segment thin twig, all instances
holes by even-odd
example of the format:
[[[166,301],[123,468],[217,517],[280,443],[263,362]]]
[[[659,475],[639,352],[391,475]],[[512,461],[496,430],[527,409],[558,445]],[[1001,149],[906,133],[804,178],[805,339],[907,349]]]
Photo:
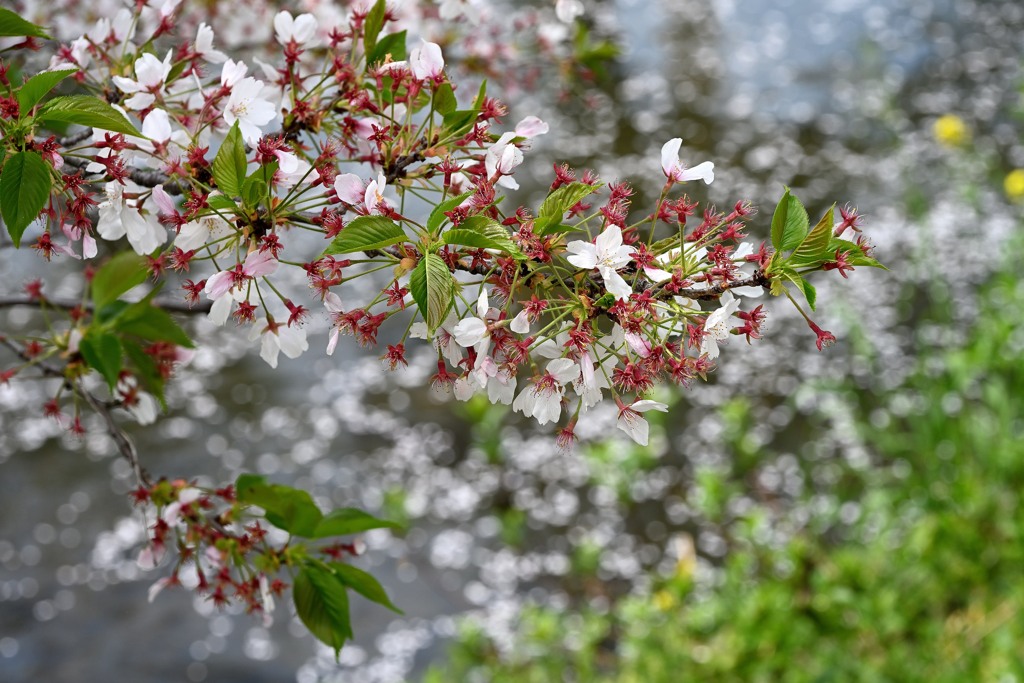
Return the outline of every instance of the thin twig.
[[[71,382],[61,369],[43,361],[35,361],[13,342],[5,337],[0,336],[0,343],[25,361],[32,362],[33,367],[37,368],[46,376],[61,379],[67,387],[84,398],[89,405],[104,421],[107,431],[121,455],[126,459],[132,468],[137,480],[140,485],[151,486],[151,481],[146,473],[141,467],[135,447],[129,436],[116,422],[111,411],[117,404],[104,402],[79,384]]]

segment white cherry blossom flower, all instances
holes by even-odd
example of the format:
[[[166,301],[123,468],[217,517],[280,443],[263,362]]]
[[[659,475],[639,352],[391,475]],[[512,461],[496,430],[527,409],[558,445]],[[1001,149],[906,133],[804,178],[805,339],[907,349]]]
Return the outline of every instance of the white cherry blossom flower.
[[[229,88],[233,88],[237,84],[246,76],[249,67],[242,61],[234,62],[236,61],[227,58],[222,67],[220,81],[221,85]]]
[[[297,325],[293,326],[279,324],[267,318],[267,323],[261,332],[258,326],[253,326],[250,341],[261,337],[261,348],[260,357],[266,361],[271,368],[277,368],[279,353],[284,353],[288,358],[296,359],[305,351],[309,349],[305,330]]]
[[[228,59],[226,54],[213,48],[214,30],[205,23],[201,23],[198,28],[194,45],[194,49],[197,55],[209,63],[219,64],[224,62]]]
[[[700,353],[711,359],[717,358],[719,354],[718,342],[729,338],[731,328],[729,322],[731,316],[738,309],[740,302],[733,296],[731,292],[727,291],[720,298],[720,307],[707,316],[704,326],[704,335],[701,345]]]
[[[426,323],[422,322],[414,323],[410,328],[409,336],[425,340],[432,339],[434,346],[451,365],[457,367],[464,357],[460,345],[455,341],[454,330],[459,321],[453,312],[449,312],[445,320],[434,332],[432,338],[429,334]]]
[[[117,182],[108,182],[105,189],[107,199],[98,206],[99,216],[96,228],[99,236],[107,240],[115,240],[126,236],[134,251],[141,255],[148,255],[165,243],[167,236],[166,231],[152,214],[142,215],[135,199],[130,205],[124,196],[125,186]],[[138,189],[130,185],[129,192]]]
[[[380,172],[376,180],[372,180],[368,183],[364,192],[363,200],[368,212],[372,214],[383,214],[385,209],[392,205],[383,195],[387,185],[386,177]]]
[[[479,358],[487,354],[490,342],[490,332],[488,328],[488,314],[490,309],[486,289],[481,288],[477,304],[477,317],[468,317],[458,322],[452,331],[456,343],[464,348],[474,348]]]
[[[523,390],[513,402],[513,410],[523,413],[527,417],[533,417],[541,425],[559,420],[561,410],[561,402],[564,395],[564,385],[573,381],[580,375],[580,367],[570,358],[557,358],[548,363],[544,375],[535,379],[531,385]]]
[[[414,77],[419,80],[430,80],[437,79],[442,75],[445,64],[440,46],[436,44],[423,40],[422,45],[412,50],[409,57],[409,64]]]
[[[288,11],[281,11],[274,17],[274,27],[277,40],[282,46],[286,46],[293,41],[300,46],[306,45],[314,38],[317,28],[317,19],[311,14],[305,13],[293,18]]]
[[[523,160],[523,152],[510,142],[516,137],[516,132],[506,132],[485,152],[485,165],[487,176],[499,185],[511,189],[518,189],[519,185],[510,175],[515,167],[521,164]]]
[[[629,263],[633,252],[630,247],[623,245],[621,230],[617,225],[609,225],[596,239],[594,243],[577,240],[567,243],[566,250],[572,254],[566,258],[570,263],[583,270],[598,269],[608,291],[618,299],[627,300],[632,293],[631,287],[616,271]]]
[[[661,154],[661,160],[663,171],[668,179],[674,182],[684,182],[698,179],[702,180],[707,184],[711,184],[714,179],[714,164],[708,160],[692,168],[688,168],[680,162],[679,152],[682,142],[682,138],[673,138],[662,147]]]
[[[664,412],[668,411],[668,405],[651,400],[639,400],[628,406],[621,406],[616,426],[625,433],[638,444],[647,447],[649,439],[649,424],[640,414],[652,410]]]
[[[121,91],[132,96],[125,101],[124,105],[127,109],[140,110],[148,108],[156,101],[157,97],[163,95],[166,81],[172,66],[172,52],[168,51],[162,62],[156,56],[150,53],[143,54],[134,64],[136,80],[119,76],[112,77],[115,84]]]
[[[276,115],[275,109],[272,103],[261,97],[263,82],[250,77],[246,77],[237,82],[233,87],[224,109],[223,118],[229,127],[238,121],[240,131],[245,142],[254,147],[262,136],[261,126],[265,125],[271,121]]]
[[[746,287],[734,287],[729,290],[738,296],[754,298],[763,296],[765,289],[759,286],[748,286]],[[743,242],[738,246],[736,250],[732,255],[732,260],[740,260],[753,253],[753,247],[751,243],[747,242]],[[744,279],[752,276],[752,272],[743,270],[744,266],[740,266],[740,277]]]

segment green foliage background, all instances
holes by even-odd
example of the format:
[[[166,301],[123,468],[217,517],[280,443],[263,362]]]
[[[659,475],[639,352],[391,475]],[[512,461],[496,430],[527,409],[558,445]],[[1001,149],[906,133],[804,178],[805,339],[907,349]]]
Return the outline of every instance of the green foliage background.
[[[430,672],[427,681],[486,680],[520,683],[551,681],[653,682],[718,681],[786,681],[795,683],[837,681],[1021,681],[1024,677],[1024,516],[1020,496],[1024,475],[1024,365],[1022,361],[1024,288],[1010,258],[1006,269],[982,290],[977,318],[961,346],[919,355],[919,365],[903,386],[883,397],[845,383],[831,388],[856,407],[853,419],[872,450],[872,467],[843,471],[843,487],[860,506],[858,521],[848,526],[826,518],[814,519],[778,548],[757,539],[755,512],[730,524],[732,550],[722,566],[722,581],[710,589],[695,590],[692,563],[681,562],[675,576],[659,579],[652,590],[614,602],[609,610],[530,607],[518,622],[515,643],[500,648],[469,622],[465,623],[445,669]],[[952,323],[948,302],[938,302],[922,317],[921,325]],[[887,419],[879,419],[875,409],[886,408]],[[742,451],[742,432],[735,437]]]

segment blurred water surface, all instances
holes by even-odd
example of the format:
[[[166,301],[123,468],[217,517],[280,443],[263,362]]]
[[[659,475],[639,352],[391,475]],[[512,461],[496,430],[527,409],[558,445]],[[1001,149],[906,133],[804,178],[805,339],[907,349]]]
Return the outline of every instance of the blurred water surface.
[[[790,185],[816,215],[834,201],[852,201],[869,215],[868,229],[891,273],[855,272],[853,287],[821,287],[822,323],[843,340],[823,355],[791,313],[774,301],[768,339],[750,348],[732,342],[713,381],[679,396],[645,452],[618,439],[568,455],[556,451],[551,436],[484,404],[459,406],[430,393],[430,355],[423,352],[407,371],[388,376],[374,356],[343,342],[334,358],[321,357],[325,334],[311,335],[311,352],[272,373],[242,340],[198,322],[200,337],[215,336],[170,391],[171,412],[155,429],[135,431],[146,466],[154,475],[202,474],[206,483],[225,481],[246,469],[311,488],[325,505],[354,505],[410,522],[406,534],[368,533],[362,564],[380,577],[405,617],[353,600],[356,638],[336,663],[282,609],[270,630],[246,615],[215,612],[207,602],[168,590],[148,605],[145,592],[163,571],[141,572],[133,561],[145,532],[126,502],[132,475],[102,435],[74,442],[41,416],[39,386],[0,387],[0,679],[7,681],[399,681],[442,659],[457,616],[472,611],[496,634],[507,628],[523,599],[597,604],[646,581],[646,574],[679,559],[671,540],[686,530],[709,572],[728,549],[727,537],[699,512],[714,492],[703,474],[730,462],[742,475],[748,493],[722,503],[740,508],[769,502],[769,532],[783,536],[811,514],[798,500],[837,505],[837,481],[844,467],[868,468],[871,454],[820,381],[854,381],[866,391],[883,394],[900,382],[923,343],[955,344],[957,329],[918,330],[913,312],[936,291],[935,244],[958,258],[943,263],[941,291],[969,315],[974,288],[997,265],[1000,246],[1014,227],[1015,213],[987,183],[986,169],[1024,166],[1016,121],[1024,6],[1008,1],[779,0],[587,2],[587,21],[625,48],[609,79],[581,99],[559,97],[558,87],[508,95],[512,119],[535,112],[553,124],[518,171],[523,201],[542,194],[554,159],[636,181],[638,208],[661,188],[658,149],[670,137],[683,136],[685,160],[716,162],[716,182],[692,194],[725,206],[746,198],[763,208],[756,224],[765,229],[783,184]],[[959,164],[930,137],[933,119],[950,111],[963,117],[973,128],[975,155]],[[614,416],[608,408],[580,424],[583,442],[608,435]],[[8,281],[24,282],[33,263],[0,254]],[[31,321],[20,311],[6,311],[1,329],[17,329]],[[594,578],[586,582],[564,578],[583,564]],[[771,461],[756,455],[770,444]]]

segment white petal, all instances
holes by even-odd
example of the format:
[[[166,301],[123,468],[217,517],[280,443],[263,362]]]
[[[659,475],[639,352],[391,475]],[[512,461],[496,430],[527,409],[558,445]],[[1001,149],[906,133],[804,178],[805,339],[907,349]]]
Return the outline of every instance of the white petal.
[[[663,170],[666,175],[671,177],[674,170],[679,166],[679,158],[678,154],[682,143],[682,138],[674,138],[663,145],[661,152],[661,162]]]

